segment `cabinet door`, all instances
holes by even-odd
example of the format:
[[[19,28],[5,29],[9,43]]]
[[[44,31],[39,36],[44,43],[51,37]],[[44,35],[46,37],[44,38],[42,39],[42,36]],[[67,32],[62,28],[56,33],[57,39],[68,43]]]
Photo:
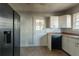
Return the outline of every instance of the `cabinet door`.
[[[69,42],[67,37],[65,36],[63,36],[62,43],[62,47],[67,53],[68,51],[68,43],[69,45],[68,41]]]
[[[62,38],[62,47],[64,51],[66,48],[66,41],[64,35]]]
[[[71,54],[69,53],[70,51],[70,39],[69,41],[70,38],[69,37],[65,35],[65,37],[64,35],[62,41],[62,45],[63,51],[64,49],[67,53]]]
[[[62,28],[71,28],[71,15],[61,15],[63,16],[59,16],[59,27]]]
[[[69,49],[68,53],[73,56],[75,55],[75,39],[70,37],[69,38]]]
[[[60,16],[59,19],[59,27],[62,28],[66,28],[66,25],[67,19],[66,15],[62,15],[64,16]]]
[[[79,56],[79,39],[74,39],[76,40],[75,45],[75,56]]]
[[[51,36],[52,35],[48,34],[48,49],[51,50],[52,50],[51,47]]]
[[[65,36],[66,39],[66,43],[65,41],[66,45],[66,51],[69,55],[70,54],[69,51],[70,51],[69,47],[70,49],[69,43],[70,45],[70,41],[68,35],[66,38]]]

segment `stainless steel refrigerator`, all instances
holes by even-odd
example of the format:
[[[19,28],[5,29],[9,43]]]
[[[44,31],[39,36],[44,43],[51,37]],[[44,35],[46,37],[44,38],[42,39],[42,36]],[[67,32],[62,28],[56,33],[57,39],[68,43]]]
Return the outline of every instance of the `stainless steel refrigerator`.
[[[20,55],[20,25],[19,27],[20,23],[20,17],[10,6],[6,3],[0,3],[0,56],[15,56]]]

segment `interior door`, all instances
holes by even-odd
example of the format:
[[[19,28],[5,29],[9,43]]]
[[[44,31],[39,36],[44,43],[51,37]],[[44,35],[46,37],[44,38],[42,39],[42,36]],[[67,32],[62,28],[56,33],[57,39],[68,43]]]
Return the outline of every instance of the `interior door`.
[[[0,4],[0,45],[1,49],[0,47],[1,53],[1,55],[4,56],[12,56],[13,54],[13,11],[8,4]]]
[[[44,40],[41,38],[46,34],[45,29],[45,25],[46,27],[45,23],[45,19],[42,17],[34,17],[34,37],[33,35],[34,39],[33,40],[34,46],[37,46],[44,45]],[[42,44],[42,42],[43,42],[43,43]]]

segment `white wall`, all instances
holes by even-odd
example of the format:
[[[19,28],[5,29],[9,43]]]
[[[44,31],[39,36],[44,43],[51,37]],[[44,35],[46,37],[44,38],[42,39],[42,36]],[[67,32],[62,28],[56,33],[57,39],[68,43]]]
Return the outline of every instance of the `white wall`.
[[[32,44],[32,19],[31,15],[27,14],[29,15],[25,14],[21,14],[21,23],[20,27],[21,25],[20,29],[21,27],[20,31],[21,29],[20,33],[21,37],[20,35],[21,40],[20,43],[21,43],[21,47],[31,46]]]

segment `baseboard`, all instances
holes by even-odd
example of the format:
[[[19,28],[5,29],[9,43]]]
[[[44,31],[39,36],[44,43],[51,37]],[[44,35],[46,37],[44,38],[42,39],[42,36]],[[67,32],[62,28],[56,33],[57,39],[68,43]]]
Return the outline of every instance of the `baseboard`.
[[[48,47],[46,46],[25,46],[23,47],[19,47],[22,48],[27,48],[30,47],[28,48],[33,47]]]
[[[28,45],[26,46],[19,46],[22,47],[37,47],[42,46],[40,47],[44,46],[48,46],[46,45]]]
[[[64,51],[68,56],[72,56],[64,50],[62,48],[63,53]]]

